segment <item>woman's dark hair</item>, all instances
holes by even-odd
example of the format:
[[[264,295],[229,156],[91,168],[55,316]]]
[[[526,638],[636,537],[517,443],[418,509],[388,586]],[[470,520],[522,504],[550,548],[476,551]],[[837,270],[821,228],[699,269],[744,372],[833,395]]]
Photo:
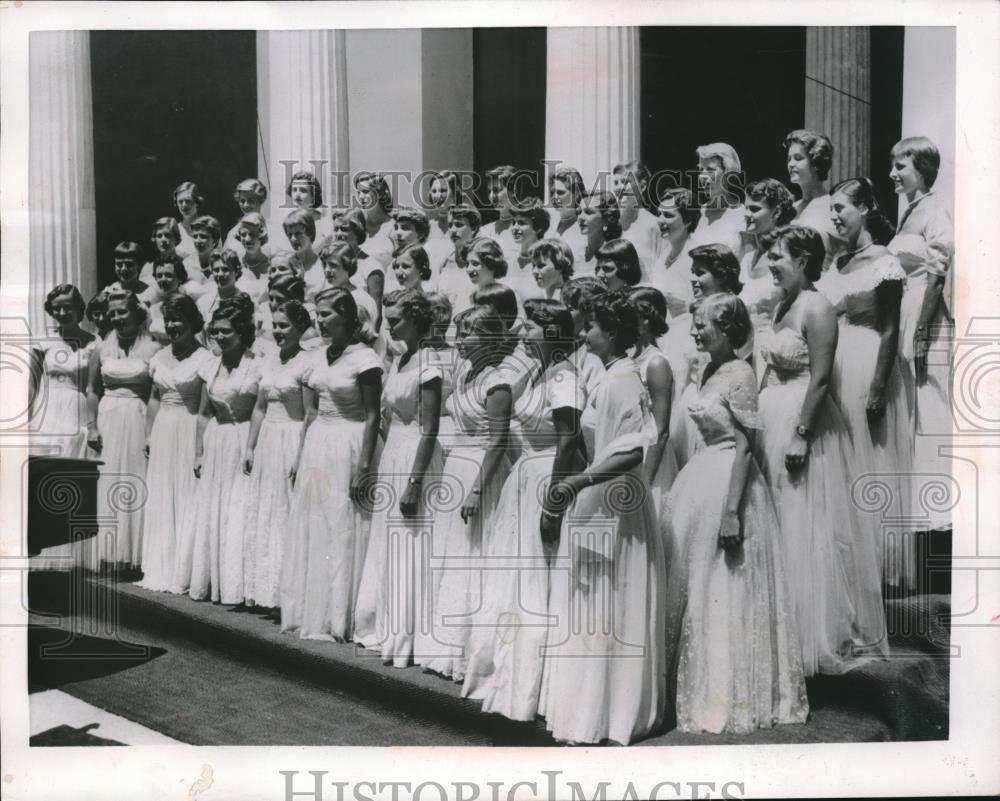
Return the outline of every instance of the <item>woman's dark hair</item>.
[[[361,171],[354,176],[353,185],[356,190],[360,182],[367,181],[371,190],[375,192],[377,197],[380,208],[387,213],[393,208],[393,200],[389,185],[383,176],[378,173],[369,171]]]
[[[204,320],[195,300],[188,296],[180,294],[167,299],[163,302],[162,311],[164,321],[171,319],[181,320],[189,325],[195,334],[200,333],[204,327]]]
[[[746,188],[745,193],[746,198],[761,202],[772,212],[776,226],[786,225],[795,217],[794,198],[787,188],[780,182],[772,178],[765,178],[753,182]]]
[[[617,345],[624,350],[637,344],[639,331],[639,321],[637,309],[624,291],[612,291],[596,297],[589,304],[589,309],[595,321],[603,331],[615,337]]]
[[[926,188],[931,189],[936,181],[940,166],[941,160],[938,148],[929,138],[921,136],[903,138],[893,146],[891,153],[892,158],[910,157],[917,172],[923,177]]]
[[[690,308],[692,312],[702,311],[708,318],[725,336],[733,349],[737,350],[745,345],[748,339],[752,328],[752,324],[747,310],[742,300],[733,294],[719,293],[698,299],[691,304]]]
[[[467,244],[462,251],[462,258],[467,262],[470,254],[475,253],[479,258],[481,262],[493,275],[496,280],[507,276],[508,266],[502,250],[499,244],[491,238],[485,237],[477,237]]]
[[[141,262],[142,254],[140,245],[134,242],[128,241],[122,241],[115,247],[113,255],[115,259],[122,260],[131,260],[138,266]]]
[[[665,298],[661,291],[653,287],[640,286],[632,288],[629,292],[629,297],[633,303],[640,318],[646,322],[653,337],[660,337],[667,333],[669,327],[666,320],[667,314],[667,306]]]
[[[108,303],[107,290],[99,290],[88,302],[86,306],[85,313],[86,319],[97,327],[99,335],[102,337],[111,329],[106,319]],[[103,323],[99,325],[98,320],[99,315]]]
[[[241,292],[232,297],[221,300],[212,315],[212,322],[222,319],[229,321],[244,347],[247,350],[254,342],[256,329],[254,317],[254,307],[252,299],[245,293]]]
[[[421,281],[428,281],[432,276],[429,259],[426,250],[420,245],[414,244],[406,247],[393,259],[393,267],[404,255],[408,255],[419,272]]]
[[[117,289],[108,293],[108,309],[113,302],[124,300],[128,310],[133,316],[137,323],[141,325],[148,319],[148,310],[144,303],[140,301],[135,293],[129,290],[121,289]]]
[[[316,296],[314,302],[317,308],[322,303],[329,304],[337,314],[345,318],[348,329],[351,333],[349,341],[353,343],[361,341],[361,332],[362,326],[357,303],[350,291],[339,287],[323,289]],[[327,363],[332,363],[335,354],[328,349],[327,354]]]
[[[473,303],[477,306],[487,306],[492,308],[504,323],[509,331],[518,317],[518,306],[516,293],[508,287],[498,283],[475,291],[472,297]]]
[[[423,292],[417,289],[402,289],[389,292],[383,298],[383,308],[398,308],[405,319],[413,323],[421,335],[429,333],[436,320],[431,302]]]
[[[793,144],[799,144],[804,150],[806,155],[820,180],[826,180],[829,176],[834,150],[831,140],[824,134],[809,130],[799,129],[791,132],[786,136],[783,145],[786,153]]]
[[[825,248],[821,235],[812,228],[798,225],[791,225],[778,228],[767,236],[767,247],[784,246],[793,260],[805,256],[804,274],[812,282],[818,281],[821,275],[826,253]]]
[[[640,207],[648,209],[650,205],[649,198],[649,192],[651,184],[652,174],[648,167],[640,161],[636,159],[618,164],[613,168],[613,175],[623,174],[634,178],[637,199]]]
[[[222,240],[222,229],[221,224],[216,218],[209,215],[203,215],[196,218],[191,224],[192,231],[202,230],[207,231],[212,238],[217,244]]]
[[[549,259],[565,281],[571,280],[574,272],[574,256],[571,248],[563,239],[556,237],[550,237],[539,241],[531,245],[528,252],[533,264],[540,265],[545,259]]]
[[[393,210],[390,214],[391,219],[398,223],[406,223],[412,226],[420,243],[426,242],[430,232],[430,224],[429,219],[425,213],[421,210],[409,207],[402,207]]]
[[[87,306],[80,291],[74,284],[67,283],[57,285],[47,293],[44,303],[44,310],[51,316],[53,313],[53,303],[56,298],[65,295],[70,295],[70,299],[78,318],[83,318],[86,313]]]
[[[581,276],[570,280],[562,287],[562,297],[563,301],[569,309],[582,312],[586,311],[589,303],[599,296],[607,293],[607,287],[602,281],[592,276]]]
[[[175,277],[179,286],[185,284],[189,279],[182,257],[175,255],[160,254],[153,261],[152,273],[155,280],[157,269],[161,266],[172,266]]]
[[[511,217],[523,217],[527,219],[538,238],[543,237],[548,230],[551,221],[547,210],[539,198],[527,198],[526,200],[512,207]]]
[[[321,249],[319,256],[321,262],[325,267],[329,262],[344,269],[350,277],[354,276],[358,268],[357,254],[353,248],[345,242],[334,242]]]
[[[865,228],[878,245],[886,245],[892,238],[895,232],[879,205],[875,196],[874,187],[870,179],[866,177],[848,179],[839,183],[831,190],[831,196],[838,193],[846,196],[855,207],[864,206],[868,209],[865,215]]]
[[[571,193],[573,205],[578,206],[585,192],[585,187],[581,174],[575,168],[569,167],[559,167],[549,177],[548,183],[550,195],[556,181],[560,182],[565,184]]]
[[[559,301],[543,298],[532,298],[524,301],[524,310],[525,318],[543,328],[545,340],[561,341],[571,342],[574,337],[574,324],[571,312],[567,306]]]
[[[663,203],[669,199],[677,209],[689,234],[694,232],[701,218],[701,208],[694,203],[692,191],[684,187],[672,187],[666,189],[660,195],[658,202]]]
[[[296,300],[303,303],[305,299],[305,283],[301,276],[292,274],[276,275],[268,281],[268,291],[277,291],[292,300]]]
[[[636,286],[642,279],[642,273],[638,255],[633,245],[625,239],[608,240],[598,248],[596,255],[597,260],[607,260],[613,262],[616,266],[616,275],[630,286]]]
[[[227,248],[213,250],[210,255],[209,262],[211,268],[215,263],[220,262],[231,270],[238,279],[242,274],[242,266],[240,258],[234,250]]]
[[[312,326],[313,322],[309,313],[302,302],[293,299],[284,302],[278,307],[278,311],[284,314],[300,333],[305,331]]]
[[[600,213],[602,220],[602,232],[605,242],[621,238],[622,230],[620,220],[620,209],[616,195],[611,192],[598,191],[585,194],[581,200],[581,205],[587,201]]]
[[[722,291],[738,295],[742,288],[742,283],[739,279],[740,273],[740,265],[738,259],[728,246],[720,244],[707,244],[692,249],[689,254],[693,264],[692,270],[699,267],[713,275]]]
[[[312,192],[312,201],[311,208],[317,209],[322,207],[323,200],[321,184],[317,178],[312,172],[306,171],[300,171],[293,174],[286,188],[286,195],[290,200],[291,194],[292,184],[298,182],[304,182],[310,185]]]
[[[459,338],[466,332],[475,332],[491,341],[491,346],[486,353],[486,358],[476,364],[473,371],[468,375],[467,380],[486,367],[495,366],[501,363],[516,348],[517,340],[509,334],[509,325],[491,305],[475,305],[464,310],[454,317]]]

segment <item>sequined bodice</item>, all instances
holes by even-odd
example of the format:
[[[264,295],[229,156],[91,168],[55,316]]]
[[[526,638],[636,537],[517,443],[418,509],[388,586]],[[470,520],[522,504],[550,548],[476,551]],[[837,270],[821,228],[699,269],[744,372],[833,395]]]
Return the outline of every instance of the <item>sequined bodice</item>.
[[[715,373],[708,378],[688,407],[688,412],[696,424],[706,446],[734,441],[737,421],[747,427],[760,428],[757,406],[756,378],[753,368],[741,359],[732,359],[719,367]]]
[[[779,384],[809,380],[809,355],[807,343],[797,330],[790,328],[772,329],[761,333],[761,353],[770,368],[766,380],[766,385]]]

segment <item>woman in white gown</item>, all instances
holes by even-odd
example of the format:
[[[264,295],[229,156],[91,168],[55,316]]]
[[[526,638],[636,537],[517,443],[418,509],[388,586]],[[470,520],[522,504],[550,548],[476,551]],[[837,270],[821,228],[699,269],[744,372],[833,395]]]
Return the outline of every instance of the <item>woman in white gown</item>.
[[[888,654],[888,645],[875,548],[851,500],[852,446],[842,413],[828,391],[838,337],[836,312],[814,286],[821,274],[825,251],[821,235],[811,228],[792,226],[778,229],[765,259],[782,299],[775,312],[773,327],[761,335],[760,352],[767,365],[759,401],[763,432],[757,443],[758,457],[772,489],[780,521],[779,538],[796,619],[805,675],[840,673],[860,663],[862,656]]]
[[[739,296],[749,312],[754,330],[753,365],[759,380],[763,375],[765,364],[760,354],[758,334],[769,330],[773,311],[781,296],[780,290],[773,282],[766,258],[768,235],[778,227],[787,224],[794,215],[792,194],[776,179],[767,178],[750,184],[746,190],[745,206],[746,229],[743,235],[744,249],[740,260],[742,288]]]
[[[44,309],[56,324],[55,336],[44,337],[33,347],[29,405],[31,420],[29,454],[36,456],[47,455],[81,459],[98,457],[87,446],[87,399],[86,392],[89,363],[100,342],[100,338],[80,328],[85,314],[85,303],[78,289],[72,284],[58,284],[47,294]],[[68,543],[44,549],[30,561],[35,570],[70,569],[73,565],[76,545]]]
[[[306,415],[301,384],[308,362],[300,343],[303,333],[312,326],[312,320],[304,305],[297,301],[288,301],[278,306],[272,314],[274,346],[261,354],[260,380],[254,409],[252,413],[242,471],[250,480],[245,525],[244,565],[245,595],[248,604],[270,610],[278,607],[279,580],[289,527],[296,459],[299,450],[303,421]]]
[[[652,413],[657,429],[657,440],[644,453],[643,474],[652,494],[655,510],[663,525],[662,515],[664,504],[678,470],[675,452],[669,440],[672,413],[675,407],[673,372],[666,356],[657,345],[657,340],[667,332],[667,308],[664,296],[654,287],[641,286],[631,289],[628,296],[635,306],[639,319],[639,332],[634,359],[644,386],[650,398]]]
[[[743,303],[732,294],[715,294],[695,303],[692,330],[697,346],[711,358],[702,375],[697,396],[687,406],[702,435],[698,450],[678,474],[666,503],[670,571],[666,581],[668,617],[666,633],[670,665],[668,687],[676,707],[676,727],[684,732],[745,733],[779,724],[806,722],[808,705],[793,609],[786,587],[778,534],[778,522],[769,488],[753,455],[753,436],[761,428],[756,380],[752,367],[736,354],[752,327]]]
[[[783,141],[790,184],[798,186],[802,196],[795,203],[795,212],[792,221],[797,225],[809,227],[817,231],[823,239],[825,253],[823,272],[827,270],[834,258],[843,251],[845,243],[832,222],[829,211],[830,205],[829,175],[832,164],[834,150],[831,140],[822,133],[801,129],[789,133]]]
[[[431,556],[429,547],[441,485],[443,462],[438,433],[447,366],[442,364],[439,352],[424,345],[435,319],[428,298],[417,290],[390,293],[384,299],[385,323],[392,338],[405,344],[405,351],[392,362],[383,390],[384,420],[388,430],[379,463],[378,479],[372,492],[373,504],[371,531],[355,612],[355,642],[379,652],[383,661],[396,667],[407,667],[417,654],[429,653],[432,645],[429,629],[429,585],[425,574]]]
[[[178,538],[196,493],[197,480],[194,474],[196,433],[199,407],[204,380],[201,373],[211,353],[196,339],[205,324],[194,300],[183,295],[177,295],[165,301],[163,311],[164,333],[169,343],[149,360],[153,386],[146,414],[146,439],[148,502],[145,510],[142,543],[143,578],[138,585],[150,590],[180,593],[184,588],[177,582]]]
[[[573,322],[569,310],[556,300],[532,299],[525,303],[526,318],[523,336],[533,358],[529,382],[515,403],[512,422],[519,430],[524,452],[506,479],[486,537],[485,549],[491,569],[484,576],[482,604],[476,614],[469,645],[469,658],[462,695],[483,701],[482,710],[525,722],[533,720],[538,708],[543,653],[551,620],[547,617],[549,586],[548,567],[556,552],[554,538],[542,539],[541,519],[545,516],[558,535],[559,505],[547,493],[551,482],[582,468],[581,455],[577,444],[580,414],[584,406],[583,389],[566,354],[572,346]]]
[[[574,264],[585,262],[587,240],[580,229],[578,222],[579,205],[585,191],[582,177],[578,171],[571,167],[558,167],[550,174],[548,182],[549,198],[552,210],[551,215],[551,224],[546,236],[550,238],[558,238],[565,242],[572,252]]]
[[[531,248],[545,236],[550,224],[549,214],[539,199],[530,198],[517,205],[512,212],[511,234],[515,247],[506,254],[509,268],[505,282],[514,290],[522,301],[528,298],[542,296],[542,292],[534,278],[532,259],[530,255]]]
[[[261,216],[266,231],[267,223],[262,210],[268,195],[268,188],[258,178],[248,178],[239,182],[233,193],[233,199],[238,206],[240,218],[253,214]],[[233,250],[242,258],[246,252],[241,240],[240,221],[227,232],[222,247]],[[264,251],[266,255],[271,255],[271,248],[269,245]]]
[[[196,253],[192,235],[192,225],[199,216],[199,207],[204,207],[205,199],[194,182],[186,181],[176,187],[173,194],[174,204],[181,216],[178,226],[179,240],[177,244],[177,253],[182,259]]]
[[[551,580],[549,613],[555,620],[546,645],[539,711],[554,739],[574,743],[629,743],[655,730],[662,722],[665,703],[665,550],[649,491],[641,473],[643,453],[657,438],[649,401],[629,351],[638,341],[638,319],[634,306],[623,293],[609,293],[593,300],[587,344],[607,367],[593,404],[588,401],[582,431],[594,430],[591,467],[562,479],[549,489],[554,498],[576,498],[564,513]]]
[[[586,241],[583,259],[573,265],[577,276],[593,276],[597,261],[597,252],[604,243],[621,238],[622,233],[620,208],[616,196],[610,192],[592,192],[583,196],[579,204],[578,217],[578,226]]]
[[[203,387],[196,433],[194,473],[199,480],[190,521],[184,528],[178,579],[193,599],[241,606],[245,601],[244,559],[245,513],[249,500],[249,480],[242,470],[252,412],[255,404],[260,377],[260,359],[253,354],[254,327],[252,303],[245,294],[221,302],[212,314],[209,332],[220,353],[202,366]]]
[[[162,347],[171,344],[171,340],[166,331],[164,316],[164,308],[167,301],[187,294],[188,287],[191,283],[183,262],[178,256],[171,257],[157,257],[154,261],[153,274],[159,293],[159,300],[150,306],[148,320],[148,332]]]
[[[102,461],[98,486],[97,510],[99,518],[114,520],[114,530],[99,532],[98,536],[82,543],[82,561],[87,568],[98,569],[105,563],[134,568],[141,567],[143,518],[147,499],[145,444],[145,415],[151,388],[150,360],[160,347],[145,330],[147,309],[131,291],[109,293],[108,318],[114,329],[98,346],[89,362],[88,401],[88,443]]]
[[[833,222],[846,242],[847,252],[839,256],[818,284],[818,289],[828,298],[838,314],[839,338],[830,388],[844,415],[855,453],[852,495],[863,514],[862,519],[880,557],[879,567],[885,584],[903,589],[913,586],[916,564],[910,540],[886,529],[883,516],[909,518],[911,500],[909,475],[912,459],[912,434],[898,354],[900,307],[905,273],[898,259],[885,248],[892,232],[875,199],[869,179],[851,179],[835,186],[831,198]]]
[[[913,473],[927,477],[925,486],[915,480],[913,508],[928,516],[924,529],[951,529],[951,508],[957,500],[953,492],[946,493],[942,504],[933,503],[934,493],[926,491],[952,473],[951,458],[939,456],[939,446],[950,439],[952,427],[951,385],[952,351],[955,331],[948,288],[954,253],[954,232],[947,201],[933,191],[940,164],[940,155],[934,143],[924,137],[912,137],[900,141],[893,147],[891,176],[897,193],[906,197],[908,203],[888,248],[899,260],[906,274],[900,314],[899,356],[911,412],[911,434],[914,440]],[[933,349],[933,358],[926,356]]]
[[[471,295],[474,288],[466,272],[467,263],[464,253],[466,246],[476,238],[481,225],[481,214],[472,206],[462,204],[451,207],[448,212],[448,237],[454,250],[442,261],[438,276],[437,291],[442,293],[449,299],[454,315],[472,306]]]
[[[481,563],[492,516],[510,468],[507,450],[512,404],[511,380],[502,364],[515,345],[499,315],[490,306],[476,306],[455,317],[457,332],[456,351],[462,360],[455,373],[454,385],[446,404],[453,426],[453,437],[443,472],[454,502],[436,514],[431,547],[431,630],[434,649],[429,653],[417,653],[416,658],[424,667],[456,681],[464,680],[472,616],[481,603],[482,568],[460,569],[454,563]]]
[[[641,268],[643,282],[649,282],[659,256],[662,243],[656,216],[647,209],[649,186],[652,176],[648,167],[637,159],[615,165],[612,174],[612,187],[618,199],[621,216],[622,238],[630,242],[636,250]]]
[[[369,346],[352,293],[342,289],[328,289],[317,295],[317,322],[330,345],[308,356],[306,369],[300,379],[307,395],[306,421],[302,429],[300,450],[295,462],[296,486],[288,522],[289,544],[281,571],[280,603],[282,631],[296,630],[301,638],[349,641],[355,635],[354,614],[368,543],[380,413],[382,361]]]

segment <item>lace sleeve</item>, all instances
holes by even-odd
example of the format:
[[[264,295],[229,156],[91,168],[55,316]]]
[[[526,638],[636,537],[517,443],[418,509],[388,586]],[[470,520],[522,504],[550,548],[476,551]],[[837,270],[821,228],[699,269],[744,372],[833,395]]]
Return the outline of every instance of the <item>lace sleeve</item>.
[[[901,281],[905,279],[906,274],[898,258],[890,253],[886,254],[876,259],[871,266],[872,284],[872,288],[876,287],[880,284],[887,281]]]
[[[758,394],[754,370],[749,364],[742,360],[737,359],[730,363],[727,388],[722,395],[735,419],[743,426],[749,429],[762,429],[762,422],[758,409]]]

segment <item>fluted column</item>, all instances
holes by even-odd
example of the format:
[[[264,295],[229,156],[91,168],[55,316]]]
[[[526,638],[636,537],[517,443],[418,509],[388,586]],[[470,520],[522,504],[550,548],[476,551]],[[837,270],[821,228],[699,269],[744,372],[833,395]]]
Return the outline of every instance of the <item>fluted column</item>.
[[[639,157],[640,78],[639,71],[639,30],[635,27],[550,28],[547,33],[547,61],[545,159],[578,168],[588,186],[617,163]]]
[[[33,336],[43,336],[52,325],[42,306],[42,300],[49,289],[57,284],[67,282],[77,286],[87,300],[94,294],[97,285],[92,96],[89,33],[85,31],[46,31],[32,33],[29,48],[29,77],[31,88],[29,107],[29,163],[30,295],[29,322]]]
[[[343,204],[349,199],[349,184],[345,180],[343,188],[332,176],[347,170],[349,153],[346,48],[344,31],[326,30],[303,31],[258,31],[257,36],[257,70],[259,135],[258,148],[259,177],[269,185],[269,219],[281,221],[287,213],[285,193],[288,178],[294,171],[306,169],[315,172],[322,186],[324,206]]]
[[[870,175],[870,37],[868,29],[863,27],[808,27],[806,43],[806,73],[805,128],[826,133],[834,144],[834,158],[830,176],[833,183],[847,178]]]

